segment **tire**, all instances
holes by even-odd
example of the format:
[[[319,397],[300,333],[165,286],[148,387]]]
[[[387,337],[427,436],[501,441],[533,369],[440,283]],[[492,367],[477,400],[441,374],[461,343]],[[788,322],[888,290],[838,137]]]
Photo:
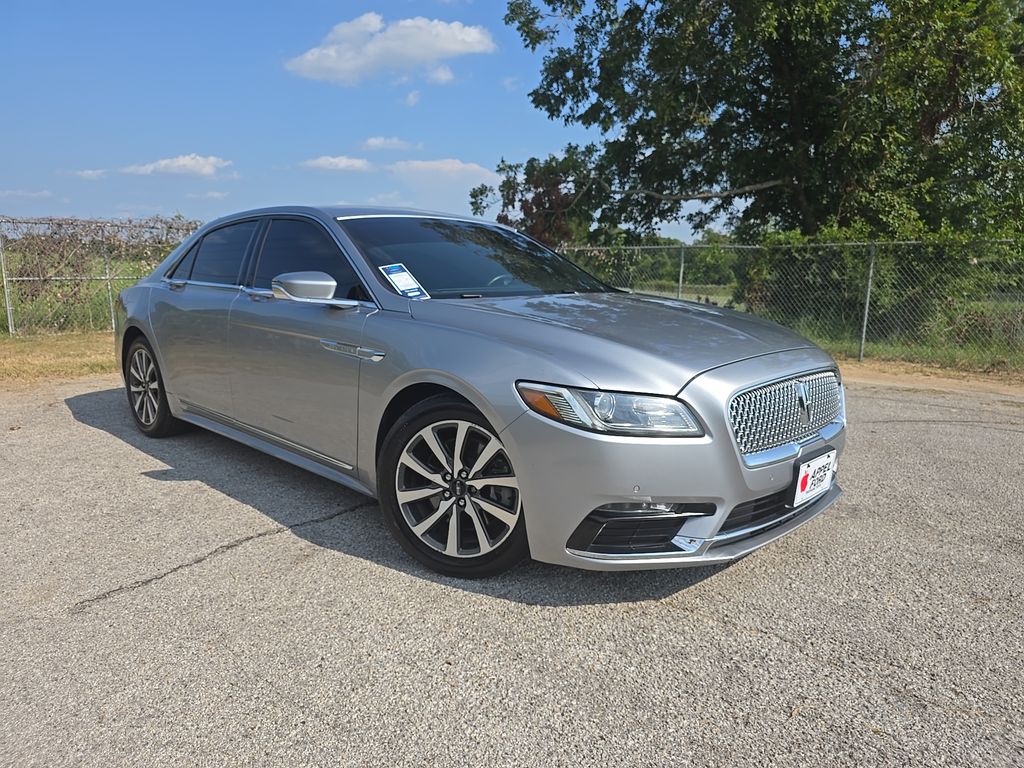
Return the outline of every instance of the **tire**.
[[[482,415],[463,401],[444,395],[425,400],[403,415],[386,436],[378,461],[378,493],[385,524],[406,552],[427,567],[445,575],[463,578],[486,578],[507,570],[529,556],[521,498],[516,475],[503,445]],[[461,439],[461,454],[456,462],[455,447]]]
[[[129,405],[136,426],[144,434],[150,437],[159,438],[177,434],[185,430],[187,425],[172,416],[166,395],[162,377],[156,358],[149,343],[140,336],[131,343],[126,358],[124,374]]]

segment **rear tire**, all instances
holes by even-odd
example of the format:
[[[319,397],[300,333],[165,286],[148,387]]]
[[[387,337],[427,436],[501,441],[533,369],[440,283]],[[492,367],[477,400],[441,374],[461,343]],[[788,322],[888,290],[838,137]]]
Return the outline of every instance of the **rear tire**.
[[[187,428],[186,424],[172,416],[167,399],[163,381],[156,358],[149,343],[140,336],[132,342],[126,356],[124,375],[129,404],[135,424],[142,433],[150,437],[158,438],[180,433]]]
[[[388,529],[407,553],[429,568],[443,574],[463,578],[483,578],[503,572],[529,556],[518,478],[501,441],[481,414],[466,403],[451,396],[442,395],[425,400],[405,413],[387,434],[378,461],[378,489],[381,508]]]

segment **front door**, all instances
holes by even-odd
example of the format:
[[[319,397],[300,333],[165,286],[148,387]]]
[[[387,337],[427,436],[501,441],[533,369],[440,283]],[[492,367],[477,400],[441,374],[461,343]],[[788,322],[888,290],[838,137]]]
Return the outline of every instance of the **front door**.
[[[341,309],[274,298],[270,288],[272,278],[285,272],[318,271],[331,275],[337,282],[336,298],[369,299],[345,255],[320,223],[300,218],[276,218],[271,221],[257,258],[253,278],[231,310],[229,342],[233,354],[232,389],[238,420],[264,434],[305,450],[321,461],[347,469],[355,466],[360,359],[359,346],[366,317],[377,309],[368,300],[357,308]]]

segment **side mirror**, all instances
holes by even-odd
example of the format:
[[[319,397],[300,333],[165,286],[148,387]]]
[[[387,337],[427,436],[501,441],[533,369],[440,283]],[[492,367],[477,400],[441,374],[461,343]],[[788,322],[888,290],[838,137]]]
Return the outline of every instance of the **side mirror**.
[[[337,285],[336,281],[329,275],[323,272],[313,271],[280,274],[272,279],[272,291],[275,298],[295,302],[316,304],[338,308],[351,308],[359,306],[359,302],[354,300],[333,298]]]

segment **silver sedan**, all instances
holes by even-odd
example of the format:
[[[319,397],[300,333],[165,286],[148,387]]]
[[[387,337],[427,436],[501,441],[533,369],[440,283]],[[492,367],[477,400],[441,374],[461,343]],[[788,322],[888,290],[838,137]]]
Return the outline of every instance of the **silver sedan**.
[[[523,234],[494,223],[411,210],[289,207],[248,211],[210,222],[172,252],[151,275],[119,294],[116,343],[134,421],[143,433],[160,438],[197,424],[378,499],[387,527],[410,556],[441,573],[464,577],[491,576],[527,558],[590,569],[634,569],[720,563],[739,558],[816,517],[839,498],[835,467],[845,439],[844,393],[837,366],[823,350],[776,324],[726,309],[615,290]]]

